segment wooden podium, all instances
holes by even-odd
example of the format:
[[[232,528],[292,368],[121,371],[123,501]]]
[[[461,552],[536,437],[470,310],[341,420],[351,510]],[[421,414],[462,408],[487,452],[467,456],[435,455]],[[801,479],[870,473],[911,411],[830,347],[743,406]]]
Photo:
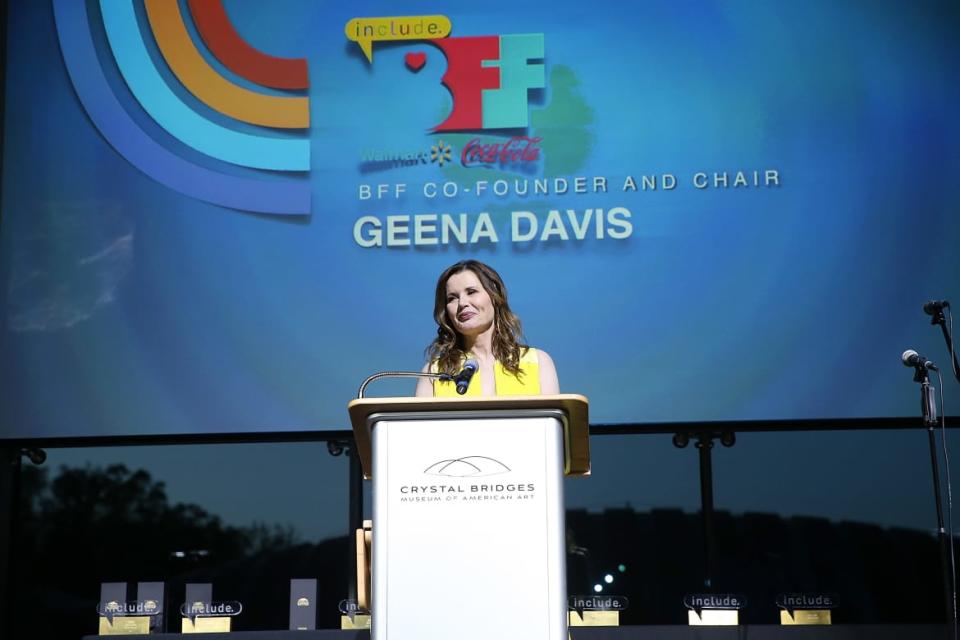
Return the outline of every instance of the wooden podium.
[[[365,477],[373,479],[372,588],[372,640],[446,640],[567,639],[563,475],[589,475],[588,401],[581,395],[550,396],[462,398],[378,398],[355,400],[348,407]]]

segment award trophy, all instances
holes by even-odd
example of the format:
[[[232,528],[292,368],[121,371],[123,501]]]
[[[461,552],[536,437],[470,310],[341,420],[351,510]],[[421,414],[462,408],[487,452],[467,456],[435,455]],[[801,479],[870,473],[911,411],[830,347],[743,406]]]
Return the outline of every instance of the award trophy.
[[[229,632],[231,628],[231,620],[242,611],[242,605],[236,601],[212,602],[212,585],[208,583],[187,583],[185,593],[185,603],[181,606],[182,622],[181,633],[194,633]]]
[[[317,579],[292,579],[290,589],[290,607],[289,630],[316,630],[316,603]]]
[[[98,606],[99,620],[99,635],[142,635],[163,630],[163,583],[138,583],[137,601],[127,600],[127,583],[120,583],[102,583],[101,588],[101,598]]]

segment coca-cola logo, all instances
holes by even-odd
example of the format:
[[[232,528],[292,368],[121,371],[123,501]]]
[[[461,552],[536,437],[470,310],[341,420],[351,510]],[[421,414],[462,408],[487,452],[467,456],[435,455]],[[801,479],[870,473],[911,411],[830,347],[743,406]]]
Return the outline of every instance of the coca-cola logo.
[[[479,138],[472,139],[465,145],[461,153],[461,164],[466,167],[473,166],[489,166],[493,165],[506,166],[539,161],[541,148],[537,145],[542,141],[542,137],[515,136],[505,141],[501,142],[484,141]]]

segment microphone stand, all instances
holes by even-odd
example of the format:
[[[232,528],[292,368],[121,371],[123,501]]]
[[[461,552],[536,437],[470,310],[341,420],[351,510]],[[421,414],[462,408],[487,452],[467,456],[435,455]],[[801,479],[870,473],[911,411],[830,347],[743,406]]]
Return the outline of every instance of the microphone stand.
[[[736,441],[735,433],[731,431],[715,432],[711,430],[691,433],[677,432],[673,438],[673,445],[678,448],[685,448],[689,443],[691,434],[697,438],[696,447],[698,451],[700,476],[701,514],[704,549],[704,588],[709,592],[713,592],[715,585],[715,560],[717,556],[717,546],[715,530],[712,461],[712,452],[714,445],[714,439],[718,438],[724,447],[732,447]]]
[[[923,424],[927,430],[930,453],[937,522],[937,535],[939,544],[941,569],[944,592],[945,610],[950,639],[955,640],[957,631],[957,620],[953,602],[954,585],[952,584],[949,560],[949,540],[944,523],[938,460],[935,435],[935,429],[938,424],[934,394],[934,390],[930,383],[928,371],[924,366],[917,366],[914,381],[921,384],[921,405]]]
[[[959,383],[960,381],[960,364],[957,360],[950,329],[946,323],[943,308],[939,307],[932,315],[931,324],[940,326],[943,335],[949,352],[951,356],[953,372]]]

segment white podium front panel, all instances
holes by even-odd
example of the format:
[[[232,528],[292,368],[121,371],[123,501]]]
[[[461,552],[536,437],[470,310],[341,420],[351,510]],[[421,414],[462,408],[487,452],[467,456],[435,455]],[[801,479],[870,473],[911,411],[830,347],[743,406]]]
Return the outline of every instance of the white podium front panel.
[[[381,420],[373,428],[373,560],[372,628],[374,640],[492,640],[567,640],[564,529],[562,426],[555,417],[444,419],[433,418],[420,420]]]

